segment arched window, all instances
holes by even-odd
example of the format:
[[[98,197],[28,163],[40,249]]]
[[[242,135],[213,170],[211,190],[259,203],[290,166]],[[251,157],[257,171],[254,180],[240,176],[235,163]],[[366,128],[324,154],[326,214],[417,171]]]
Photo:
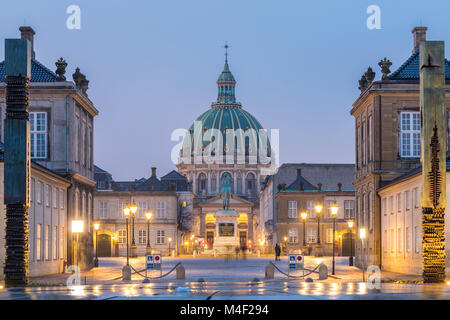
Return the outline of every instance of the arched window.
[[[198,177],[198,193],[201,193],[206,192],[207,186],[207,178],[205,173],[200,173]]]
[[[246,182],[247,194],[250,196],[254,196],[256,193],[256,189],[255,176],[254,174],[250,172],[247,176],[246,178]]]

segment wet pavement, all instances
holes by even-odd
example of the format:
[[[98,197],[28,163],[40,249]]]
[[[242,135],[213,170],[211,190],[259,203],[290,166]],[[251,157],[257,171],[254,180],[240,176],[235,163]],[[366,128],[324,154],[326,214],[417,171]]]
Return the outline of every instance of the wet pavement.
[[[175,280],[175,271],[162,279],[153,279],[148,283],[143,283],[145,274],[134,274],[131,281],[125,282],[119,279],[122,267],[127,261],[123,258],[100,258],[100,267],[81,274],[81,282],[75,283],[71,274],[61,274],[30,279],[34,286],[23,288],[14,288],[6,289],[0,286],[0,299],[65,300],[92,299],[96,300],[111,299],[159,299],[228,300],[245,299],[290,300],[343,299],[347,300],[368,299],[450,299],[450,285],[444,284],[381,283],[378,291],[362,280],[362,271],[355,267],[348,267],[348,258],[338,258],[336,262],[336,277],[318,281],[318,274],[313,273],[308,276],[314,282],[307,282],[303,279],[290,279],[276,270],[274,280],[264,280],[265,265],[274,260],[270,257],[252,257],[245,259],[235,259],[178,257],[176,258],[164,258],[162,274],[170,270],[180,261],[186,270],[186,280]],[[381,279],[419,280],[418,276],[382,272]],[[306,267],[311,269],[322,262],[331,267],[331,261],[329,257],[320,258],[306,257]],[[144,258],[130,259],[130,264],[137,270],[144,268]],[[275,264],[283,271],[289,271],[286,257]],[[152,271],[147,276],[155,277],[160,275],[161,271]],[[302,275],[303,271],[295,271],[294,276]]]

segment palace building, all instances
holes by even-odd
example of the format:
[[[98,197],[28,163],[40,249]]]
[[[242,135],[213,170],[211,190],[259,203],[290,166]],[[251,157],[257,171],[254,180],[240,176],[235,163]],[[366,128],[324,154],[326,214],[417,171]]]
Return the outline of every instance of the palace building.
[[[191,126],[184,140],[177,167],[179,173],[187,178],[191,186],[191,190],[194,196],[191,214],[191,227],[193,232],[202,244],[207,253],[221,253],[235,247],[251,247],[254,242],[254,230],[257,217],[259,213],[259,202],[258,197],[261,183],[272,167],[272,151],[266,135],[261,124],[236,101],[235,93],[236,81],[230,70],[226,53],[225,65],[217,81],[218,89],[217,101],[213,102],[210,109],[200,115]],[[217,212],[223,208],[221,195],[222,179],[227,172],[231,177],[231,189],[230,209],[235,212],[226,214]]]
[[[76,264],[76,241],[71,229],[71,220],[82,220],[85,228],[78,238],[79,265],[83,270],[93,267],[93,249],[92,234],[93,197],[95,188],[93,159],[94,119],[98,112],[87,93],[89,82],[77,67],[72,81],[65,78],[67,62],[61,58],[55,63],[56,71],[52,71],[37,60],[34,50],[34,39],[35,31],[30,27],[20,27],[21,38],[29,41],[31,48],[31,64],[30,99],[29,107],[31,166],[29,228],[29,267],[31,276],[43,275],[61,272],[66,265]],[[4,135],[4,120],[6,116],[6,91],[4,62],[0,62],[0,140],[3,149]],[[4,193],[1,192],[2,214],[5,210],[3,203]],[[4,239],[4,227],[0,227],[0,238]],[[4,245],[0,246],[0,259],[3,255]],[[0,175],[3,181],[3,164],[2,162]],[[4,226],[4,219],[1,219],[0,226]]]
[[[357,240],[356,261],[358,266],[375,264],[380,266],[384,269],[402,272],[416,272],[420,269],[422,246],[422,236],[420,202],[421,184],[417,175],[421,172],[420,153],[421,139],[420,135],[421,119],[420,110],[419,47],[421,42],[426,41],[427,27],[417,27],[412,30],[413,36],[413,50],[409,58],[395,71],[391,73],[390,69],[392,62],[385,58],[378,63],[381,68],[381,80],[374,81],[375,73],[370,67],[359,80],[361,93],[354,103],[350,112],[355,120],[355,144],[356,166],[354,183],[356,195],[356,229],[364,228],[367,230],[367,239],[363,242]],[[450,63],[446,59],[445,66],[446,94],[445,92],[446,105],[450,107]],[[450,137],[447,133],[447,141],[450,141]],[[449,115],[450,108],[446,108]]]

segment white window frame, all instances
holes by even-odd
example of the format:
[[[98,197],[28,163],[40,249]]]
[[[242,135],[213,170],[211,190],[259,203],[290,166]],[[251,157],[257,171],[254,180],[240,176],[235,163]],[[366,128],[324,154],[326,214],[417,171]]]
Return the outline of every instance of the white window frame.
[[[139,230],[138,233],[138,238],[139,244],[146,244],[147,242],[147,230]]]
[[[156,235],[156,243],[159,244],[165,244],[165,230],[157,230]]]
[[[48,120],[47,112],[29,112],[30,128],[30,155],[32,159],[46,159],[47,157],[48,134],[47,123],[48,123],[47,118]],[[44,144],[43,150],[38,150],[38,146],[37,142],[39,137],[44,136],[43,144]],[[38,128],[37,125],[38,117],[40,121],[44,120],[44,125]],[[43,119],[41,118],[43,115]]]
[[[345,219],[354,219],[354,213],[355,201],[353,200],[344,200],[344,211]]]
[[[298,217],[298,210],[297,212],[298,205],[297,201],[288,201],[288,218],[293,219],[297,219]]]
[[[42,233],[42,224],[37,224],[36,227],[36,259],[37,261],[41,261],[42,259],[42,253],[41,249],[42,243],[41,245]]]
[[[126,244],[127,240],[127,238],[126,229],[121,229],[123,230],[118,230],[118,243],[121,244]]]
[[[399,144],[399,153],[402,158],[416,158],[420,157],[420,112],[400,112],[400,121]]]
[[[105,219],[107,218],[108,202],[106,201],[100,201],[99,204],[99,218],[101,219]]]
[[[165,218],[166,212],[166,202],[162,201],[160,201],[157,203],[156,218],[162,219]]]

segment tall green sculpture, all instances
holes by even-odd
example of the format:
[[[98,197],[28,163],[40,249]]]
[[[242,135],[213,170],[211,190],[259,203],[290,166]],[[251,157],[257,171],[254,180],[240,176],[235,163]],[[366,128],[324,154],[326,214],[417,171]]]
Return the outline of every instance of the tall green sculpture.
[[[444,215],[446,204],[446,161],[447,119],[445,103],[445,64],[444,41],[427,41],[420,44],[420,96],[421,120],[421,154],[423,186],[421,199],[422,215],[423,276],[424,282],[430,283],[435,282],[443,282],[445,278],[445,237],[444,230],[445,224]]]
[[[30,188],[30,127],[28,110],[29,104],[29,86],[31,67],[31,47],[27,39],[5,39],[5,46],[6,103],[6,113],[4,137],[5,146],[4,159],[4,202],[6,206],[6,256],[4,270],[6,287],[25,286],[28,280],[28,216]]]

